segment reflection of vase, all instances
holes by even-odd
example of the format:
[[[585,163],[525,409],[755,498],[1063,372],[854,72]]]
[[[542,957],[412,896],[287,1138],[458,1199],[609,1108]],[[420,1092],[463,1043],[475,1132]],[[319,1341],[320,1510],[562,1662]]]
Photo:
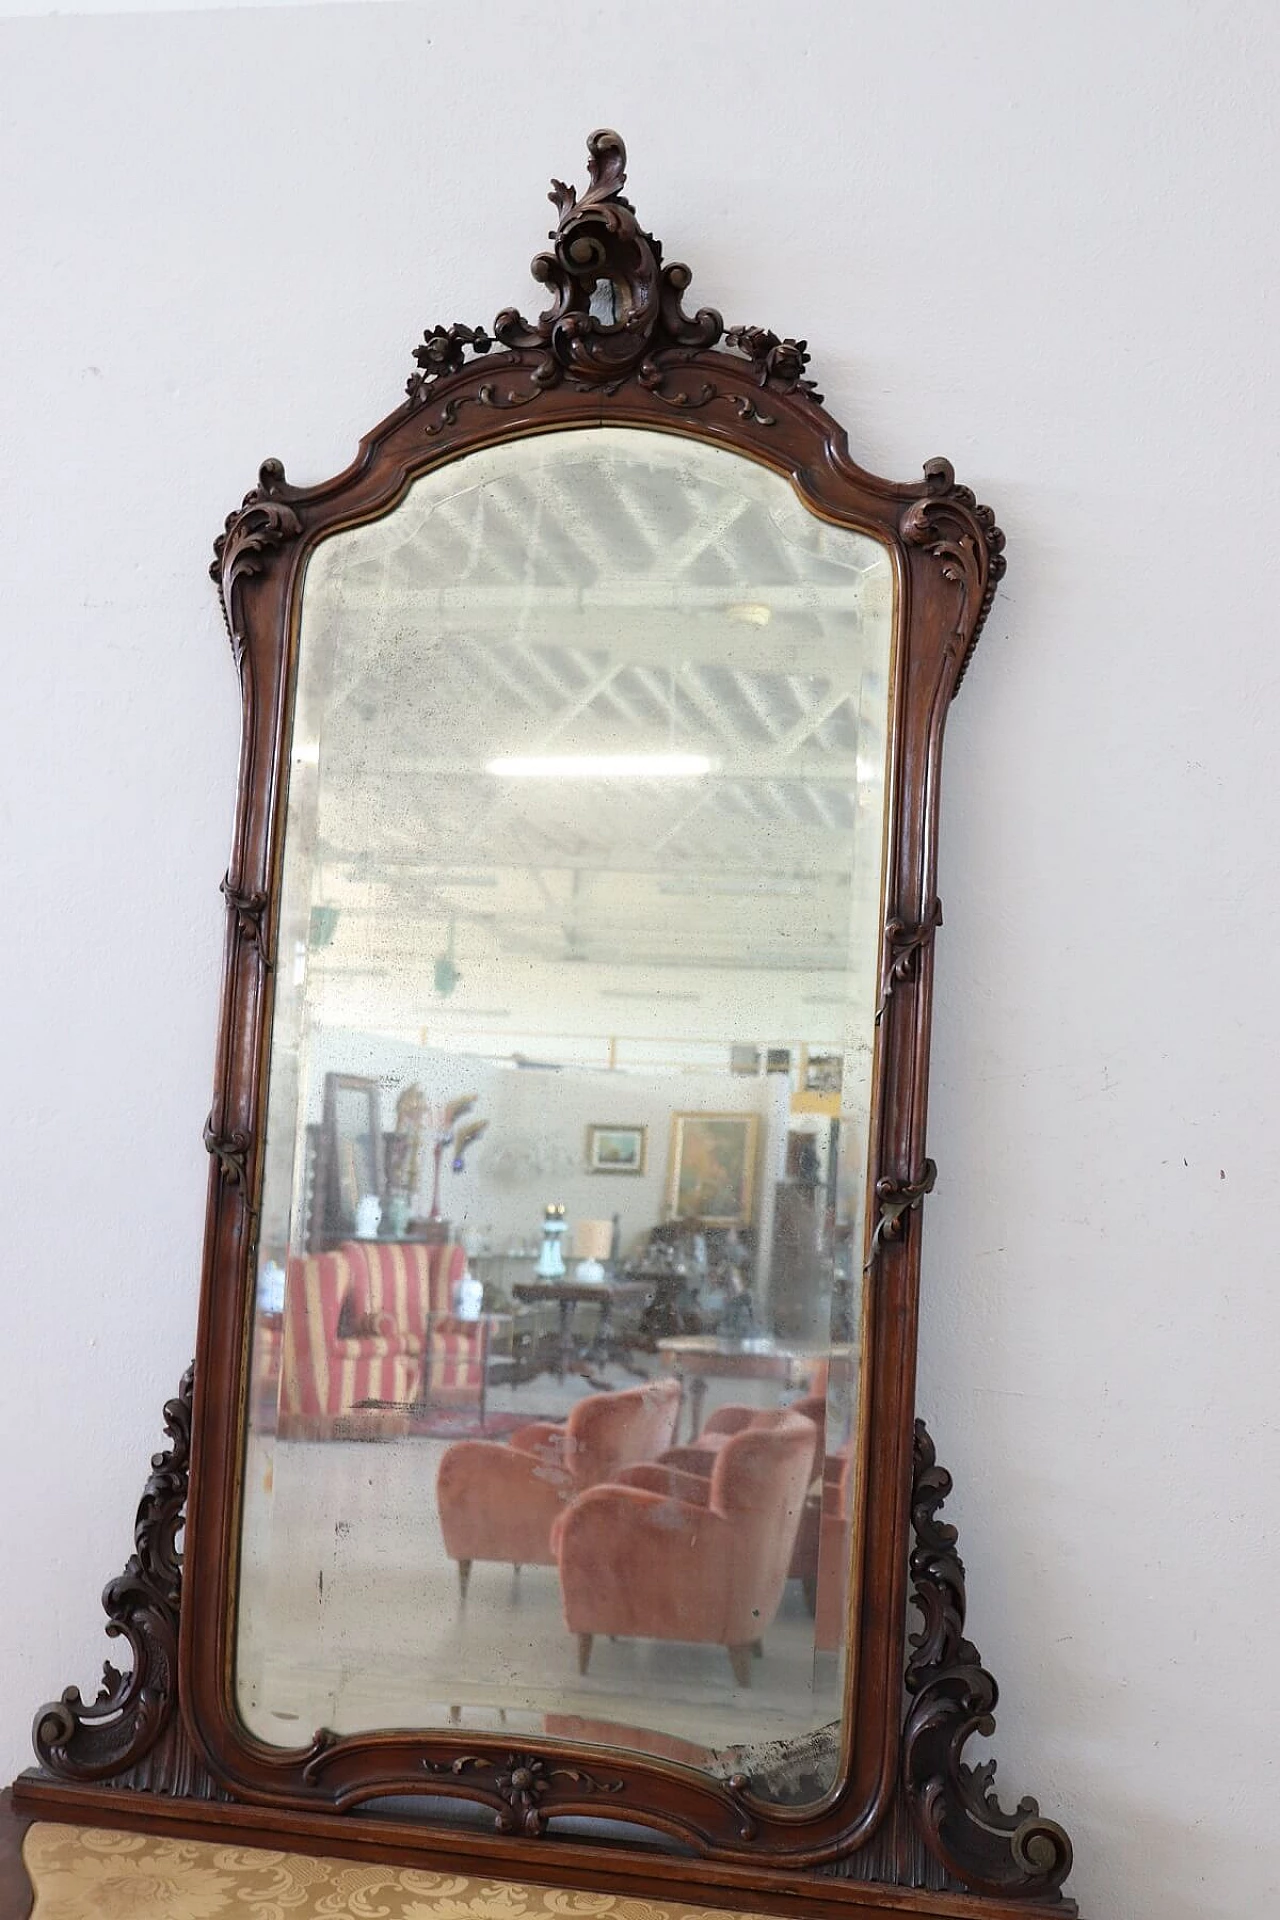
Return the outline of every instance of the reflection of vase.
[[[565,1278],[566,1270],[560,1243],[566,1230],[566,1223],[563,1219],[545,1220],[543,1228],[543,1241],[535,1271],[536,1277],[540,1279],[556,1280]]]
[[[364,1239],[376,1238],[379,1230],[382,1214],[381,1203],[376,1194],[368,1193],[359,1198],[355,1211],[355,1234],[357,1238]]]
[[[387,1220],[389,1233],[393,1238],[402,1239],[407,1229],[410,1209],[409,1196],[401,1191],[390,1195],[387,1208]]]

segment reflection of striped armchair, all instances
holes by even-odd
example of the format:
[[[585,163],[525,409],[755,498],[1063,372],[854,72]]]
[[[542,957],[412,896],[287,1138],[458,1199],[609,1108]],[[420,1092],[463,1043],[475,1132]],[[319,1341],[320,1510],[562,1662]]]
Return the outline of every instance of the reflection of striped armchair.
[[[339,1331],[344,1308],[353,1292],[356,1264],[351,1258],[351,1247],[332,1252],[289,1259],[284,1318],[278,1429],[282,1437],[326,1438],[341,1430],[340,1423],[365,1401],[404,1403],[416,1397],[420,1362],[395,1338],[362,1334],[347,1338]]]
[[[403,1351],[420,1358],[419,1394],[424,1403],[436,1398],[480,1400],[482,1411],[485,1384],[487,1321],[462,1321],[452,1314],[453,1288],[465,1270],[466,1260],[463,1247],[405,1242],[349,1242],[340,1250],[351,1260],[353,1279],[353,1310],[360,1325],[399,1344]]]

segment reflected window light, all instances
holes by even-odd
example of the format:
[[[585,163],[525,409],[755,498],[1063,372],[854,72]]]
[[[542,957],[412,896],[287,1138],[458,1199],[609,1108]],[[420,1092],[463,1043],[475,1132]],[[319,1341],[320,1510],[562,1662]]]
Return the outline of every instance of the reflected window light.
[[[581,778],[603,779],[614,778],[693,778],[709,775],[718,764],[706,755],[677,753],[633,754],[517,756],[496,758],[487,763],[486,772],[499,777],[558,778],[564,779]]]

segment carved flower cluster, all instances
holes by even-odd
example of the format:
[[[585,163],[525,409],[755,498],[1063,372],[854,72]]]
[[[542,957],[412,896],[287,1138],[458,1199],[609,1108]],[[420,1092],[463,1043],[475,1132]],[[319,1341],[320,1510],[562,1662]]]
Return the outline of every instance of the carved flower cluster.
[[[459,371],[464,363],[464,349],[469,346],[478,354],[488,353],[493,343],[487,331],[455,322],[449,329],[438,325],[424,333],[423,342],[413,350],[413,357],[419,369],[406,383],[406,391],[411,401],[419,400],[428,382],[445,374]]]
[[[810,359],[806,341],[780,337],[771,330],[750,326],[731,329],[726,336],[726,344],[752,360],[759,384],[781,391],[803,391],[820,404],[822,397],[813,381],[802,377]]]

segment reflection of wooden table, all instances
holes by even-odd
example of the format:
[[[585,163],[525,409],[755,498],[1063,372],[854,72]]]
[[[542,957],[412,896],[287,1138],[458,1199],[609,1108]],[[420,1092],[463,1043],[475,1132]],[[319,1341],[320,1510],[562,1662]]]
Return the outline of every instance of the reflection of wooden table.
[[[563,1380],[567,1371],[580,1374],[599,1390],[608,1391],[608,1383],[594,1377],[592,1370],[614,1359],[639,1377],[644,1377],[628,1364],[630,1348],[613,1330],[612,1313],[615,1304],[642,1303],[649,1297],[649,1288],[641,1282],[623,1280],[590,1282],[567,1279],[554,1281],[533,1281],[518,1283],[512,1287],[513,1296],[524,1305],[556,1303],[559,1315],[559,1334],[553,1369],[558,1380]],[[591,1304],[600,1307],[600,1319],[589,1344],[576,1339],[573,1332],[573,1318],[579,1304]]]
[[[660,1339],[656,1346],[666,1368],[688,1386],[690,1411],[689,1438],[690,1442],[700,1433],[708,1379],[715,1378],[773,1380],[790,1389],[806,1383],[817,1365],[826,1357],[826,1350],[791,1348],[766,1337],[735,1341],[708,1335]]]

